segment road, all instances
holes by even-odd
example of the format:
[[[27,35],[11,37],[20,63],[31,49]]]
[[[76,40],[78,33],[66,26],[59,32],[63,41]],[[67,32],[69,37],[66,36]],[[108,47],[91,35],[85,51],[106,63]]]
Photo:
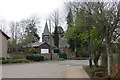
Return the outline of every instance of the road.
[[[69,68],[73,68],[79,66],[88,65],[88,60],[66,60],[64,61],[51,61],[37,62],[33,63],[19,64],[12,64],[2,65],[2,77],[5,78],[63,78],[64,74],[64,71]]]

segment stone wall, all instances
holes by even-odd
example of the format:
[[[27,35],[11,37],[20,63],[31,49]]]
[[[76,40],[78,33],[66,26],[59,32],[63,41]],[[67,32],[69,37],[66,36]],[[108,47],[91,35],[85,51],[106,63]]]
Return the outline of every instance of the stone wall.
[[[113,65],[120,65],[120,54],[113,54]]]
[[[42,57],[43,55],[45,59],[51,59],[51,54],[49,53],[43,53],[45,54],[41,54]],[[58,59],[59,57],[60,56],[56,53],[52,53],[52,59]]]
[[[8,57],[7,50],[7,40],[5,36],[4,37],[0,31],[0,57]]]

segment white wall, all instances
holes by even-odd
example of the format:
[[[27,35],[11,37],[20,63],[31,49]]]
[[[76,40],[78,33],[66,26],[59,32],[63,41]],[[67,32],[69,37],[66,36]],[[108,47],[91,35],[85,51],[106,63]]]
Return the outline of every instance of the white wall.
[[[41,49],[41,54],[48,53],[49,53],[49,49]]]

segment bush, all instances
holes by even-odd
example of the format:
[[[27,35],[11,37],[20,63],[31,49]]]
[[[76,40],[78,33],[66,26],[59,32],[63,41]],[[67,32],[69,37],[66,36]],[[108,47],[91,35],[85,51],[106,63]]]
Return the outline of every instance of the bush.
[[[2,64],[5,64],[10,62],[7,60],[2,60]]]
[[[113,68],[112,73],[113,71],[112,75],[112,78],[115,78],[120,79],[120,65],[117,65],[113,66]]]
[[[97,67],[92,66],[90,69],[87,65],[87,67],[85,67],[86,72],[88,73],[90,77],[105,77],[107,75],[107,71],[106,67],[99,66]]]
[[[14,59],[12,57],[8,57],[5,59]]]
[[[5,57],[1,57],[0,60],[5,60]]]
[[[24,57],[20,56],[13,56],[13,59],[24,59]]]
[[[13,63],[28,63],[29,61],[25,59],[7,59],[5,60],[4,61],[3,59],[2,64]]]
[[[44,57],[42,56],[39,55],[41,54],[30,54],[26,56],[26,59],[32,61],[44,61]]]
[[[9,57],[5,58],[5,57],[0,58],[1,59],[3,60],[8,59],[24,59],[24,57],[20,56],[11,56],[13,57]]]
[[[57,60],[64,61],[64,58],[57,58],[59,59]]]
[[[33,53],[36,54],[37,52],[38,51],[34,48],[30,48],[28,52],[28,53],[33,54]]]

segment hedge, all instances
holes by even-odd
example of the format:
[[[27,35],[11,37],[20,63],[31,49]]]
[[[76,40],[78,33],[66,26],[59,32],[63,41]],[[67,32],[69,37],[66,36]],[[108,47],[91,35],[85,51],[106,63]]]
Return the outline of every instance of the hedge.
[[[26,57],[27,60],[34,61],[44,61],[44,57],[39,54],[28,54]]]
[[[2,64],[13,63],[26,63],[30,62],[26,59],[4,59],[6,60],[2,60]]]

